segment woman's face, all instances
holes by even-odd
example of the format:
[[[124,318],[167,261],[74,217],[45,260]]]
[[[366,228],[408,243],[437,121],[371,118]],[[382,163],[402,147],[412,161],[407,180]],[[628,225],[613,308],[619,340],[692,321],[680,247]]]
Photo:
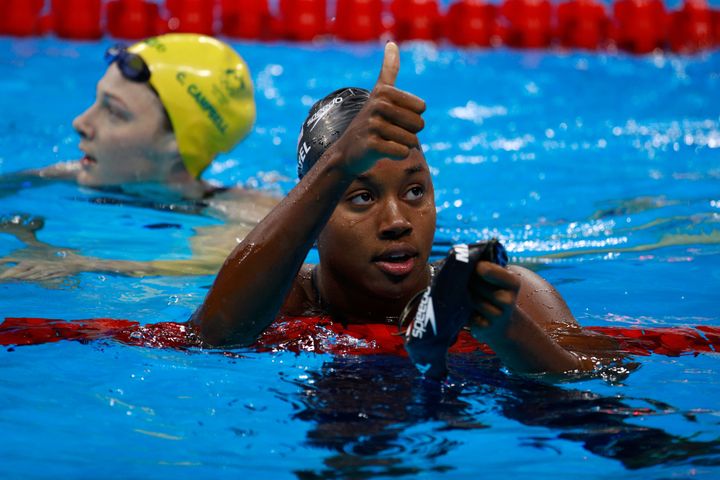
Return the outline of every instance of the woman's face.
[[[79,147],[84,153],[81,163],[82,170],[78,177],[78,183],[89,186],[107,186],[138,182],[163,182],[169,171],[180,159],[174,134],[168,126],[163,107],[157,95],[144,83],[132,82],[123,77],[117,66],[113,63],[98,83],[95,103],[73,121],[73,126],[81,136]]]
[[[389,300],[404,300],[428,285],[427,262],[434,237],[436,217],[433,186],[427,164],[422,153],[414,148],[408,157],[400,161],[384,159],[355,180],[347,190],[318,239],[318,245],[323,280],[330,276],[333,284],[340,285],[359,293]]]

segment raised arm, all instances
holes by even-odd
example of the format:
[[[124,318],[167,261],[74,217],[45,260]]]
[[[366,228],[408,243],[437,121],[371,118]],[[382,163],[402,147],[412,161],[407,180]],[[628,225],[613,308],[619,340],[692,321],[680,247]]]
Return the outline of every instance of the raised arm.
[[[365,171],[381,158],[401,159],[407,157],[411,148],[419,146],[416,134],[424,125],[420,116],[426,106],[421,99],[395,88],[394,84],[399,68],[399,52],[395,43],[387,43],[380,75],[367,103],[354,119],[345,132],[325,153],[282,202],[234,249],[226,260],[204,302],[192,319],[204,341],[212,345],[244,345],[252,343],[277,316],[301,266],[309,250],[331,215],[344,192],[357,175]]]

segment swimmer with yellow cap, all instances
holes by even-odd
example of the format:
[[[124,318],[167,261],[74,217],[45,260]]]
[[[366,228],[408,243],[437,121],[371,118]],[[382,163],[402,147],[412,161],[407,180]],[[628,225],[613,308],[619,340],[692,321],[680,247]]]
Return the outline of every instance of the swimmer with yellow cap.
[[[256,116],[251,75],[247,65],[238,53],[227,44],[212,37],[194,34],[167,34],[143,40],[127,48],[118,46],[110,48],[106,54],[108,69],[98,83],[95,102],[72,122],[81,139],[79,145],[84,157],[78,162],[65,162],[38,170],[31,170],[3,176],[6,189],[12,179],[22,179],[24,186],[55,180],[75,180],[81,185],[93,187],[115,186],[131,192],[142,192],[142,185],[161,185],[187,199],[207,198],[210,187],[200,180],[201,174],[219,153],[231,151],[251,130]]]
[[[99,83],[95,103],[72,122],[81,137],[80,148],[84,153],[77,179],[80,184],[91,186],[122,185],[148,182],[165,184],[191,198],[203,197],[206,193],[198,179],[200,175],[218,153],[229,151],[249,133],[255,119],[255,108],[252,83],[246,63],[231,47],[211,37],[192,34],[171,34],[147,39],[128,48],[113,47],[105,54],[111,65]]]
[[[94,103],[72,122],[80,137],[79,149],[84,153],[81,160],[6,176],[2,180],[6,186],[14,179],[22,188],[59,180],[69,180],[88,187],[115,187],[126,193],[169,199],[203,200],[203,204],[223,203],[215,208],[230,224],[255,225],[275,203],[275,199],[255,191],[214,187],[199,177],[218,154],[229,151],[251,131],[256,115],[251,76],[247,65],[238,53],[227,44],[212,37],[194,34],[167,34],[143,40],[129,47],[112,47],[105,53],[109,66],[98,84]],[[233,241],[243,234],[235,230],[227,234],[215,232],[210,243],[224,245],[226,236]],[[8,278],[20,278],[18,268],[10,268]],[[6,231],[15,230],[23,225],[11,225]],[[44,265],[44,273],[54,270]],[[4,228],[0,218],[0,232]]]

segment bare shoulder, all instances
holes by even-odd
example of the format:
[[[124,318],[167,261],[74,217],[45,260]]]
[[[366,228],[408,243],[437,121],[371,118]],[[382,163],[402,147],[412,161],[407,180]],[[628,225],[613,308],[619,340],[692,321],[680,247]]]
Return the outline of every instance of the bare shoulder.
[[[230,188],[226,188],[218,189],[218,194],[213,197],[222,200],[238,202],[257,202],[262,204],[273,205],[279,203],[281,197],[268,192],[240,187],[234,187]]]
[[[537,323],[547,329],[567,325],[577,326],[577,322],[562,296],[549,282],[535,272],[520,266],[512,265],[507,268],[520,278],[521,285],[517,300],[518,307],[527,314]]]
[[[227,189],[219,189],[208,201],[209,206],[214,210],[225,220],[232,223],[246,223],[254,226],[268,214],[280,201],[280,197],[264,192],[255,190],[240,188],[229,188]]]
[[[300,316],[319,315],[323,313],[319,304],[312,277],[315,265],[311,264],[304,264],[301,268],[297,275],[281,309],[281,315],[292,316]]]

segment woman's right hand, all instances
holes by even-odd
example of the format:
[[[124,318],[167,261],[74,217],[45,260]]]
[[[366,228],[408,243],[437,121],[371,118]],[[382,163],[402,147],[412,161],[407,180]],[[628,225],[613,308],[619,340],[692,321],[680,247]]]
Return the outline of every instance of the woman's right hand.
[[[387,42],[385,49],[383,64],[379,77],[366,104],[350,124],[341,138],[329,148],[325,155],[335,155],[343,170],[354,177],[366,171],[382,158],[388,158],[398,160],[404,159],[409,154],[411,149],[420,146],[416,134],[425,126],[421,114],[426,110],[425,102],[419,97],[398,89],[394,86],[400,65],[398,46],[392,42]]]

